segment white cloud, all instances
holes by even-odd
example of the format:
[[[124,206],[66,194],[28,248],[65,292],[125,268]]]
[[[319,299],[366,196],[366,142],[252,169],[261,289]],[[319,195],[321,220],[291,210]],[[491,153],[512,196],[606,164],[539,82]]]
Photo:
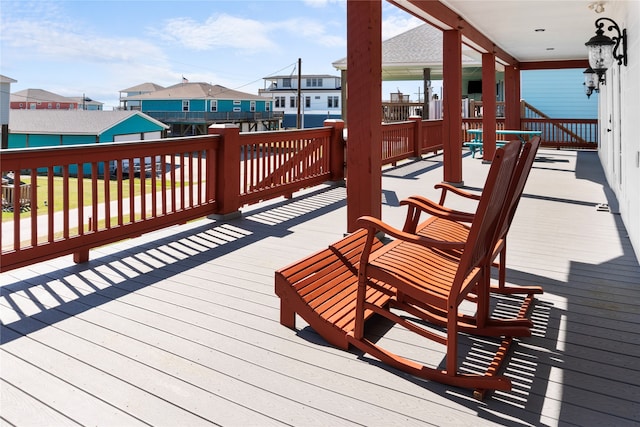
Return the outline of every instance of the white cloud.
[[[79,33],[72,27],[59,22],[51,22],[20,20],[3,23],[2,30],[3,43],[7,47],[16,49],[15,54],[20,55],[20,50],[28,51],[31,56],[35,51],[40,55],[60,61],[91,62],[128,62],[151,58],[155,61],[164,61],[165,57],[161,50],[152,44],[135,38],[101,37],[96,35]]]
[[[424,24],[423,21],[411,15],[404,13],[400,14],[393,14],[384,18],[382,24],[382,39],[386,40],[397,35]]]
[[[263,52],[268,50],[275,51],[280,51],[284,49],[278,42],[295,40],[302,38],[313,44],[330,47],[338,47],[347,45],[344,37],[327,31],[327,26],[323,23],[305,18],[294,18],[284,21],[260,21],[233,16],[226,14],[218,14],[200,22],[190,18],[177,18],[168,20],[160,30],[154,29],[148,30],[155,36],[165,41],[179,44],[189,49],[201,51],[229,48],[236,49],[243,53]],[[287,39],[282,36],[288,34]]]
[[[178,43],[190,49],[201,51],[219,48],[234,48],[252,52],[276,47],[276,45],[269,37],[268,27],[260,21],[236,17],[225,14],[221,14],[207,18],[203,23],[189,18],[177,18],[168,20],[160,31],[151,31],[164,40]]]
[[[347,0],[304,0],[304,3],[308,6],[318,8],[326,7],[327,5],[337,3],[343,3]]]
[[[272,29],[281,28],[285,29],[295,37],[300,37],[305,39],[314,44],[329,47],[337,47],[346,46],[346,40],[344,36],[338,35],[331,31],[328,31],[326,25],[317,21],[301,18],[303,19],[291,19],[281,23],[271,24]]]

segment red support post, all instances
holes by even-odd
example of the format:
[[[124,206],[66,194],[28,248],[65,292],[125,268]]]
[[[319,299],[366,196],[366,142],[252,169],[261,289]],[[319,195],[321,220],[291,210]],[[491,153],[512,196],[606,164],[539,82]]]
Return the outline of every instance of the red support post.
[[[505,66],[505,128],[510,129],[516,129],[520,131],[521,127],[520,118],[521,120],[520,101],[520,72],[518,67],[514,66]]]
[[[443,123],[444,181],[453,185],[463,185],[462,174],[462,145],[461,137],[462,121],[461,112],[462,86],[462,39],[460,30],[448,30],[443,32],[443,92],[444,114]]]
[[[326,119],[323,124],[326,127],[333,127],[332,131],[330,145],[330,156],[329,165],[331,173],[331,181],[342,181],[345,177],[344,171],[345,167],[345,145],[343,133],[345,124],[343,120],[337,119]]]
[[[89,261],[89,249],[85,248],[82,249],[73,253],[73,260],[75,264],[85,263]]]
[[[410,116],[408,120],[413,121],[414,125],[414,129],[413,136],[414,134],[413,149],[413,157],[420,158],[422,153],[423,130],[422,123],[422,116]]]
[[[492,162],[496,149],[496,110],[497,106],[496,93],[496,67],[495,63],[496,59],[494,53],[482,53],[482,88],[483,116],[482,120],[483,134],[483,162]]]
[[[240,152],[239,127],[234,124],[213,124],[208,129],[208,134],[219,134],[221,137],[220,145],[216,159],[216,164],[212,166],[216,168],[216,191],[217,207],[216,214],[228,217],[239,215],[240,203]]]
[[[364,1],[348,0],[347,5],[347,93],[348,105],[347,118],[348,128],[347,151],[347,232],[353,232],[356,228],[356,221],[360,216],[369,215],[380,218],[382,198],[382,165],[381,154],[382,129],[381,94],[382,56],[381,28],[382,10],[381,1]]]

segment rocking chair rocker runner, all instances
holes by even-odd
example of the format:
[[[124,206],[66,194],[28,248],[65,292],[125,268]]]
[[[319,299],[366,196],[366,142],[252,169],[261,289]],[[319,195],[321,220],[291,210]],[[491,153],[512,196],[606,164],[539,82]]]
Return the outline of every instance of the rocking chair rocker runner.
[[[510,379],[498,375],[494,362],[484,374],[465,374],[458,371],[458,357],[459,307],[470,292],[488,295],[487,268],[496,243],[500,219],[508,205],[508,191],[521,147],[520,142],[512,142],[497,150],[487,178],[484,191],[481,196],[465,241],[441,241],[397,230],[372,217],[361,217],[357,223],[367,231],[367,240],[363,249],[358,269],[358,289],[356,302],[354,330],[346,335],[348,342],[359,349],[394,367],[419,377],[461,387],[488,390],[494,389],[507,390],[511,388]],[[424,337],[444,345],[446,349],[446,369],[440,369],[426,366],[403,357],[379,346],[365,337],[365,319],[368,312],[374,312]],[[433,309],[446,314],[446,334],[439,334],[393,312],[388,307],[369,303],[366,298],[372,289],[389,292],[388,288],[380,289],[380,283],[390,286],[399,295],[404,296],[394,301],[394,305],[410,314],[428,322],[430,318],[422,312]],[[373,248],[377,231],[382,231],[396,239],[383,247]],[[415,310],[415,305],[404,303],[404,298],[425,303],[420,310]],[[460,251],[461,257],[452,255],[450,251]]]
[[[461,330],[474,334],[492,336],[529,336],[532,323],[525,316],[533,301],[533,295],[543,293],[542,287],[536,286],[506,286],[506,237],[508,232],[540,144],[540,139],[537,135],[524,145],[507,196],[507,207],[502,216],[495,246],[491,255],[488,259],[490,263],[500,255],[500,262],[493,264],[499,271],[498,284],[490,286],[489,291],[500,294],[527,294],[515,319],[498,320],[489,318],[489,295],[475,295],[473,299],[479,301],[478,313],[474,316],[463,316],[460,322]],[[473,214],[450,209],[444,206],[447,190],[464,197],[479,200],[480,196],[443,184],[438,184],[436,188],[442,188],[440,204],[420,196],[413,196],[400,203],[409,207],[404,231],[439,240],[467,240],[470,228],[462,223],[473,221]],[[446,323],[446,313],[435,314],[432,309],[430,321],[441,324]],[[419,224],[421,211],[433,216]],[[488,267],[485,274],[489,274]]]

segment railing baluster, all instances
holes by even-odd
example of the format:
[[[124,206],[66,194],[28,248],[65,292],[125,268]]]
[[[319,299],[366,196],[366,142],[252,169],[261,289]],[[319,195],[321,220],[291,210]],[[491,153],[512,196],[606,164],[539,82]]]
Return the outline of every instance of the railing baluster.
[[[111,190],[110,176],[108,170],[108,162],[103,162],[103,175],[104,197],[105,226],[106,230],[111,228],[111,197],[110,188]]]
[[[84,182],[83,164],[81,163],[76,164],[77,170],[77,206],[78,230],[77,235],[84,235],[85,230],[84,223]]]
[[[98,194],[98,176],[97,178],[98,171],[98,167],[97,162],[91,162],[91,189],[92,195],[91,199],[92,211],[92,216],[90,224],[90,231],[94,232],[98,232],[98,215],[99,217],[98,207],[99,201],[97,196]]]
[[[180,161],[181,165],[180,170],[180,209],[183,210],[186,208],[186,194],[185,188],[186,172],[185,170],[187,166],[186,163],[186,152],[182,152],[180,155]]]
[[[47,198],[46,202],[47,208],[47,242],[50,243],[54,241],[55,220],[54,210],[55,206],[54,191],[54,167],[50,165],[47,169]]]
[[[129,223],[136,223],[135,216],[135,171],[134,158],[130,157],[129,160],[129,167],[128,172],[129,186],[128,184],[129,192],[128,196],[129,198]]]
[[[30,169],[30,183],[29,190],[30,205],[31,235],[31,246],[38,246],[38,219],[37,221],[38,205],[37,191],[38,185],[37,169]]]

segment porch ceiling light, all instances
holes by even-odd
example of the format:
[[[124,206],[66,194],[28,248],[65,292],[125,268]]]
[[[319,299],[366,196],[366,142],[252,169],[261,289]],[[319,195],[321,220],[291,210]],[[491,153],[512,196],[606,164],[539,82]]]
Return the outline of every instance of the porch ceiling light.
[[[585,93],[589,99],[594,91],[599,93],[599,77],[590,66],[583,72],[584,76],[584,81],[583,85],[585,86]]]
[[[627,65],[626,33],[626,29],[620,30],[619,26],[610,18],[603,17],[595,20],[596,34],[589,41],[584,44],[588,47],[589,61],[590,66],[599,77],[599,81],[604,84],[605,82],[604,76],[607,69],[613,64],[613,59],[617,60],[620,65]],[[612,24],[608,26],[607,30],[611,32],[615,31],[613,37],[607,37],[604,33],[605,20]],[[618,51],[621,47],[621,52]]]

